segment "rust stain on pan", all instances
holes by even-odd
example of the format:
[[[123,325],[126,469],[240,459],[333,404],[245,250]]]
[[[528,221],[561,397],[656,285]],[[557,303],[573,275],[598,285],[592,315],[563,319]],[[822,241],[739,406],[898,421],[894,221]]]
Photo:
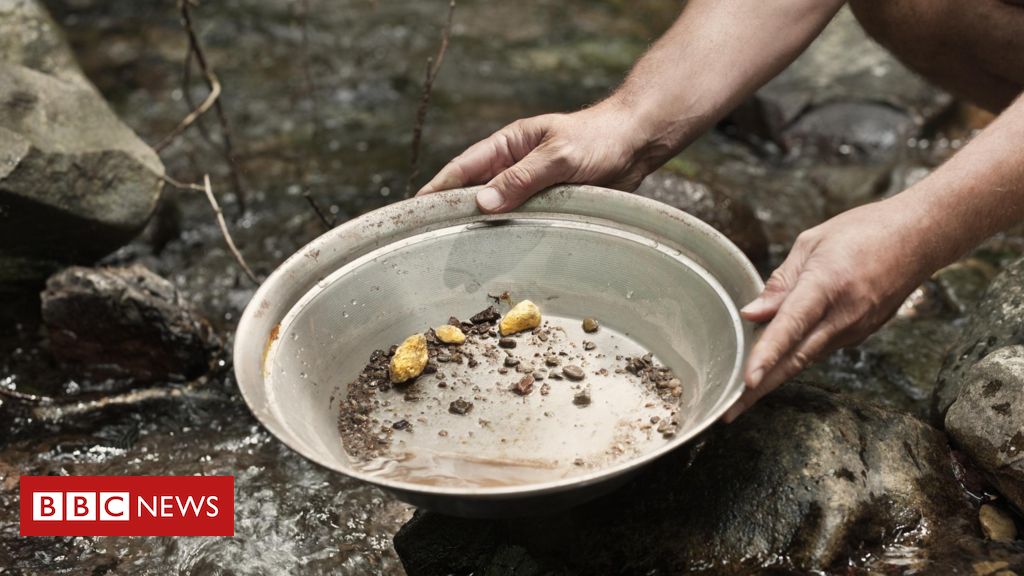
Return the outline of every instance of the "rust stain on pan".
[[[268,373],[268,368],[266,364],[269,351],[274,341],[278,339],[280,330],[280,324],[278,323],[273,326],[270,332],[267,340],[264,346],[261,361],[262,376],[266,377]]]

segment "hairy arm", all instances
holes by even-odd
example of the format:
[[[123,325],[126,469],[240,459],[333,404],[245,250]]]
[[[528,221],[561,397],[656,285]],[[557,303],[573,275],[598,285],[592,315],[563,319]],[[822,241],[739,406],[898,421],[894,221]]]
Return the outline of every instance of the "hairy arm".
[[[550,114],[517,121],[467,149],[443,168],[419,193],[424,194],[472,184],[488,184],[478,195],[478,204],[485,213],[511,210],[545,187],[564,182],[597,184],[633,191],[643,178],[707,129],[789,63],[814,39],[843,4],[842,0],[691,0],[673,25],[636,64],[620,88],[608,98],[584,110],[569,114]]]

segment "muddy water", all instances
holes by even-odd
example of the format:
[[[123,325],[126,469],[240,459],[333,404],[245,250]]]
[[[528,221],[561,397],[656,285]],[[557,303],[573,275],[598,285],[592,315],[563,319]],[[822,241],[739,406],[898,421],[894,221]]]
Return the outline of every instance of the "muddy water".
[[[163,386],[113,402],[102,399],[126,386],[87,381],[53,366],[43,345],[31,300],[4,309],[0,346],[0,385],[22,398],[3,397],[0,412],[0,571],[12,565],[25,573],[158,574],[357,574],[402,572],[389,539],[412,511],[376,489],[323,470],[284,448],[258,426],[237,394],[226,357],[221,372],[194,387]],[[440,0],[308,0],[229,0],[203,3],[195,12],[198,31],[224,86],[223,103],[229,117],[249,210],[242,212],[221,157],[217,124],[207,121],[161,152],[169,173],[181,181],[211,173],[240,247],[258,274],[265,274],[323,229],[301,193],[308,191],[336,223],[401,197],[407,185],[411,129],[426,58],[434,50],[446,3]],[[428,174],[470,142],[523,115],[575,108],[597,99],[619,80],[633,58],[668,24],[677,6],[671,2],[533,0],[522,2],[460,4],[451,48],[438,83],[426,133],[422,172]],[[17,539],[14,518],[17,474],[190,474],[198,472],[236,476],[236,538],[101,538]],[[185,43],[172,2],[140,1],[46,0],[64,27],[85,69],[124,120],[149,142],[158,142],[206,93],[197,83],[184,91],[181,72]],[[107,260],[112,263],[142,262],[177,283],[231,342],[230,333],[254,290],[234,267],[202,196],[175,191],[161,221],[173,232],[167,242],[136,241]],[[825,199],[808,199],[769,172],[747,167],[761,162],[751,150],[717,134],[699,142],[675,168],[723,166],[733,180],[763,190],[757,215],[769,220],[773,254],[778,258],[797,230],[827,215]],[[905,351],[919,349],[914,329],[877,339],[818,368],[864,387],[855,391],[914,411],[926,404],[929,365]],[[933,322],[940,333],[956,325],[956,314],[907,316],[902,323]],[[39,397],[67,404],[68,408],[39,408]],[[896,550],[890,567],[915,551]],[[904,172],[910,173],[922,163],[910,159]]]

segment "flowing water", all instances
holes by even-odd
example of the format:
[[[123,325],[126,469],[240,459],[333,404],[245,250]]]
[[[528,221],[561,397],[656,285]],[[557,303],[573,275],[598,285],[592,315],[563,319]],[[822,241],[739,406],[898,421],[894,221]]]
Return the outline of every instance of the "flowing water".
[[[57,367],[45,352],[34,300],[30,298],[5,306],[0,322],[0,385],[6,390],[0,415],[0,573],[179,574],[333,574],[402,573],[389,539],[413,511],[377,489],[320,468],[285,448],[257,424],[238,395],[226,357],[217,373],[202,383],[125,392],[109,383],[86,381]],[[222,157],[220,129],[211,115],[160,153],[170,176],[193,182],[209,171],[242,251],[258,274],[264,275],[324,228],[302,193],[308,192],[330,220],[339,222],[402,197],[408,185],[411,131],[427,59],[436,48],[447,5],[443,0],[229,0],[201,3],[194,11],[195,27],[220,78],[246,202],[243,211]],[[520,2],[458,4],[451,44],[435,88],[425,134],[419,183],[464,146],[520,116],[584,106],[612,88],[643,48],[672,20],[677,3],[654,1],[533,0]],[[192,474],[198,472],[236,476],[236,538],[17,538],[16,491],[18,474]],[[47,0],[46,4],[65,28],[83,67],[123,119],[149,143],[158,143],[206,93],[198,81],[183,89],[182,68],[187,45],[173,1]],[[201,193],[170,191],[161,219],[174,233],[166,243],[140,239],[108,258],[108,263],[141,262],[174,282],[213,323],[231,348],[231,331],[255,288],[236,269]],[[876,339],[819,367],[827,375],[858,383],[860,393],[901,408],[922,411],[938,353],[913,341],[928,339],[911,329],[892,337],[895,345]],[[762,154],[719,134],[701,140],[675,167],[721,167],[736,182],[766,183],[751,197],[758,215],[770,223],[771,253],[778,259],[797,230],[825,216],[824,201],[801,198],[764,174]],[[955,330],[956,317],[905,317],[897,321],[912,327],[929,321],[936,332]],[[40,398],[55,398],[61,405],[32,409]],[[905,173],[922,163],[907,161]],[[897,549],[894,563],[908,553]]]

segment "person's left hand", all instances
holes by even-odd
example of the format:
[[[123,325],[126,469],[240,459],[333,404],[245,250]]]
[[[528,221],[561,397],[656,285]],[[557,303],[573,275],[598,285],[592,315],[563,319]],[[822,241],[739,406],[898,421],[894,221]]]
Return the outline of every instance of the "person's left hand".
[[[751,351],[745,370],[746,389],[742,397],[723,415],[724,422],[731,422],[759,399],[802,370],[815,360],[839,348],[859,343],[892,316],[909,294],[942,263],[935,261],[937,239],[926,211],[896,197],[850,210],[802,233],[784,262],[770,277],[761,295],[742,309],[741,314],[745,319],[760,323],[770,321]]]

